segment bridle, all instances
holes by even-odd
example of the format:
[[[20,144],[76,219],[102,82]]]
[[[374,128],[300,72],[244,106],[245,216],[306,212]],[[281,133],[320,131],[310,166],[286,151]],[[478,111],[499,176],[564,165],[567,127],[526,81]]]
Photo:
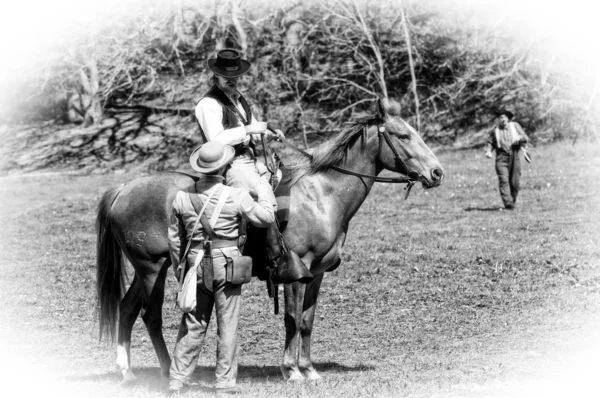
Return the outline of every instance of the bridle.
[[[385,125],[377,124],[377,129],[379,140],[378,157],[381,158],[381,154],[383,147],[384,141],[392,151],[397,169],[402,170],[402,177],[380,177],[375,175],[365,174],[350,170],[340,166],[329,166],[334,170],[344,174],[351,175],[361,178],[364,184],[363,178],[367,178],[372,179],[376,182],[391,183],[404,183],[408,184],[405,188],[406,192],[405,199],[407,199],[413,186],[418,182],[421,176],[418,172],[410,169],[407,164],[403,161],[393,143],[389,134],[386,130]],[[285,139],[277,139],[281,142],[310,159],[313,158],[311,154],[301,149]],[[269,161],[270,156],[266,153],[269,151],[262,141],[265,148],[265,162],[268,169],[272,174],[276,170],[276,166],[272,160]],[[366,129],[372,124],[366,123],[361,123],[364,135],[366,136]],[[270,131],[274,132],[273,130],[269,128]]]

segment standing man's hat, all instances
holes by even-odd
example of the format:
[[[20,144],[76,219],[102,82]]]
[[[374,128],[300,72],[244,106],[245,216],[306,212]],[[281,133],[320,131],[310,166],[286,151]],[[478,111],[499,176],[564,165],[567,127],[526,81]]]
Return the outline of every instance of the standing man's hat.
[[[233,158],[235,154],[235,151],[233,147],[229,145],[225,145],[218,141],[211,141],[195,148],[190,156],[190,166],[196,171],[205,174],[213,172],[228,164]]]
[[[234,49],[223,49],[218,52],[216,58],[212,58],[207,61],[209,69],[216,74],[228,78],[232,78],[240,76],[248,72],[251,66],[250,62],[241,58],[241,53]]]
[[[506,115],[510,121],[514,116],[514,114],[510,111],[506,109],[501,109],[503,110],[498,111],[496,115],[498,117],[502,115]]]

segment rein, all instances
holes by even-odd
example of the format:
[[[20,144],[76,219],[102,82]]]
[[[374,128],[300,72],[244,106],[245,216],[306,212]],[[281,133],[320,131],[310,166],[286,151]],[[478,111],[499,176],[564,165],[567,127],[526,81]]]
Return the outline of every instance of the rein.
[[[406,171],[406,174],[400,177],[381,177],[374,175],[366,174],[353,171],[340,166],[330,166],[330,168],[343,174],[355,176],[361,178],[369,178],[374,180],[374,182],[393,183],[407,183],[406,190],[405,200],[407,199],[413,186],[418,182],[420,175],[415,171],[411,170],[401,158],[398,152],[394,146],[389,135],[385,129],[385,126],[379,125],[378,127],[379,143],[379,152],[380,154],[383,146],[383,139],[393,152],[397,166]],[[313,160],[313,156],[309,153],[296,146],[286,139],[278,139],[279,141],[308,158]],[[363,129],[367,128],[367,124],[363,124]],[[273,131],[270,127],[269,130]]]

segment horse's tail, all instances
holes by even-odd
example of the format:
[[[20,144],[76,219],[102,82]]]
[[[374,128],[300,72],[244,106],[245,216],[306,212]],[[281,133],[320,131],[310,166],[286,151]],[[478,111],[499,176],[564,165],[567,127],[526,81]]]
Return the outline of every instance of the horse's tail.
[[[97,304],[99,311],[99,324],[100,340],[104,333],[109,334],[113,342],[116,334],[116,324],[119,305],[124,289],[124,280],[123,253],[115,237],[110,218],[110,209],[116,198],[122,189],[123,184],[104,193],[98,206],[96,223],[97,239],[97,272],[96,276]]]

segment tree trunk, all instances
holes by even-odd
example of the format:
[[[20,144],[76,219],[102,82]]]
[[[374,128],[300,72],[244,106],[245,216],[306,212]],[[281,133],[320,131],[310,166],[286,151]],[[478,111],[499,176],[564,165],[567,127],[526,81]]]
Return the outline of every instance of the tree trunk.
[[[408,53],[410,70],[412,82],[411,84],[414,97],[416,118],[417,130],[420,131],[420,106],[417,88],[417,83],[413,59],[412,54],[410,38],[406,17],[403,3],[400,6],[401,17],[404,34]]]

